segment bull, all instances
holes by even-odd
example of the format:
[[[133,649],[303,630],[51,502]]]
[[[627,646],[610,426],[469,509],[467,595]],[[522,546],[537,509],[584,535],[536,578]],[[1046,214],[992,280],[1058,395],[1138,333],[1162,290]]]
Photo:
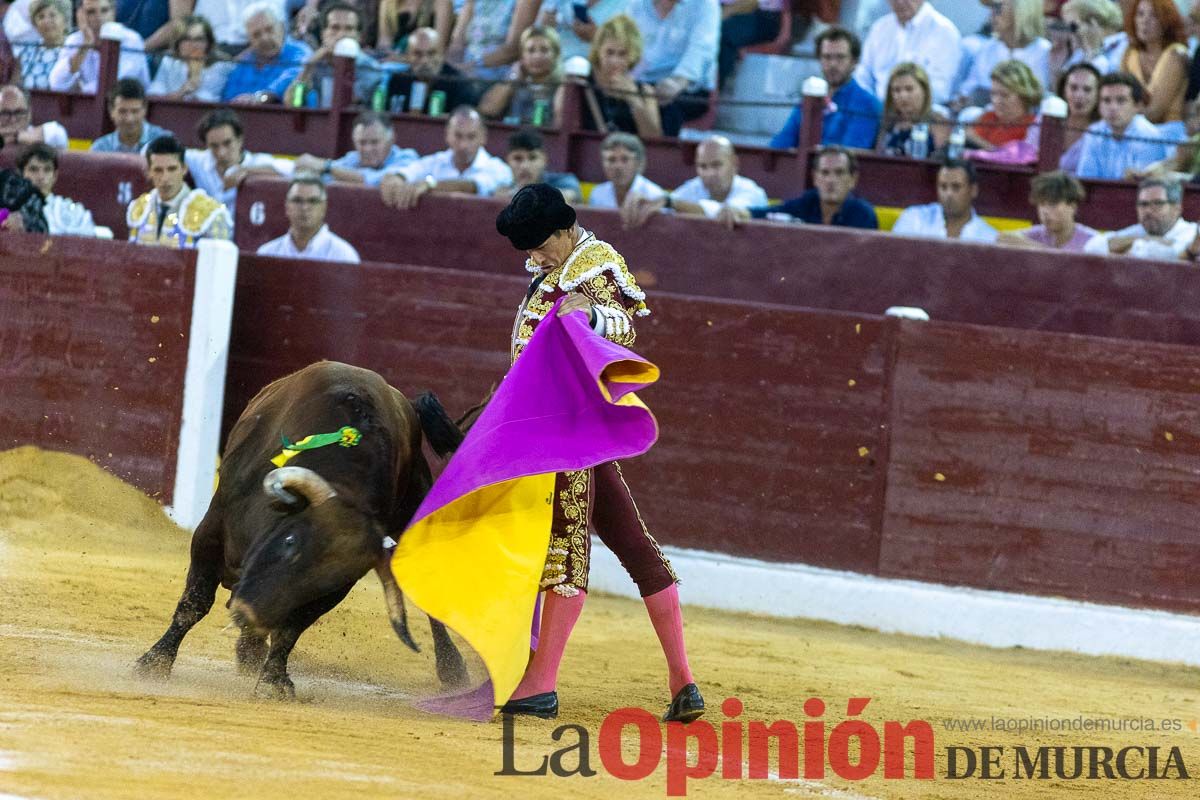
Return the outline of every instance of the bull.
[[[399,638],[415,651],[419,649],[409,633],[402,595],[389,569],[392,541],[406,526],[431,486],[430,467],[422,451],[423,438],[439,456],[452,451],[462,437],[431,393],[411,402],[372,371],[334,362],[318,362],[268,385],[249,403],[229,434],[219,471],[218,489],[192,538],[186,584],[167,631],[137,662],[135,672],[142,677],[168,677],[186,633],[212,609],[218,583],[231,591],[229,609],[240,631],[235,650],[240,672],[260,675],[256,690],[281,698],[294,698],[295,690],[287,671],[288,656],[305,630],[344,598],[357,581],[374,567],[382,583],[392,625]],[[464,660],[442,624],[430,618],[438,676],[446,685],[461,685],[467,678]],[[341,431],[355,429],[342,444],[303,449],[291,443],[311,434]]]

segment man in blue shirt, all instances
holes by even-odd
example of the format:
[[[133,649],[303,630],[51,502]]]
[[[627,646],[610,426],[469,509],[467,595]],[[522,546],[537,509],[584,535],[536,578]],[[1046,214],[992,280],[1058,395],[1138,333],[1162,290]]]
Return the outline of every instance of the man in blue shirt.
[[[89,148],[93,151],[103,152],[141,153],[150,142],[162,136],[171,135],[169,131],[146,121],[147,103],[144,86],[135,78],[122,78],[110,89],[108,97],[108,113],[116,129],[96,139]]]
[[[299,75],[311,51],[305,44],[285,39],[283,22],[278,18],[278,13],[270,3],[262,2],[252,4],[246,8],[244,17],[249,46],[237,59],[237,65],[230,74],[222,93],[222,101],[237,103],[281,103],[285,90]]]
[[[816,48],[829,93],[823,121],[822,144],[867,149],[874,149],[883,106],[876,96],[859,85],[852,77],[861,54],[861,42],[854,33],[839,27],[830,27],[816,37]],[[770,146],[774,148],[793,148],[798,147],[802,120],[802,105],[796,105],[782,130],[771,139]]]
[[[1147,98],[1141,83],[1129,73],[1110,73],[1102,77],[1099,88],[1099,112],[1101,119],[1087,128],[1076,174],[1082,178],[1124,179],[1128,172],[1141,170],[1151,164],[1168,158],[1172,143],[1165,141],[1159,129],[1140,113]]]
[[[727,206],[716,218],[729,228],[748,219],[774,219],[780,215],[807,223],[877,230],[878,222],[873,206],[852,193],[858,179],[858,164],[853,152],[840,145],[824,146],[818,151],[813,176],[814,188],[779,205],[755,207],[746,210]]]
[[[335,160],[308,155],[302,155],[296,160],[294,168],[296,173],[312,172],[337,182],[363,184],[367,186],[378,186],[385,175],[394,172],[418,159],[417,151],[409,148],[401,148],[394,143],[394,131],[390,117],[380,112],[368,111],[360,114],[353,125],[352,140],[356,149]]]

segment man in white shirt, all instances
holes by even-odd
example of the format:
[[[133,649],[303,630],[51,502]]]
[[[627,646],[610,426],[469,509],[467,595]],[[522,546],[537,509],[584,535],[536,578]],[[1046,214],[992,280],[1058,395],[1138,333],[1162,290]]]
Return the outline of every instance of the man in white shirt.
[[[504,160],[489,154],[484,148],[487,132],[483,119],[473,107],[461,106],[452,112],[447,122],[446,137],[448,149],[424,157],[384,176],[379,184],[383,201],[386,205],[398,209],[413,209],[426,193],[464,193],[490,197],[500,188],[510,185],[513,181],[512,171]]]
[[[57,120],[37,125],[32,124],[29,99],[27,91],[15,85],[0,86],[0,146],[43,143],[58,149],[66,149],[69,143],[66,129]]]
[[[365,111],[358,116],[352,130],[352,139],[355,149],[338,159],[327,159],[305,154],[298,158],[294,166],[297,171],[314,173],[337,182],[348,183],[370,186],[378,186],[385,175],[405,167],[418,159],[418,153],[410,148],[401,148],[395,144],[394,131],[391,118],[385,114],[373,111]]]
[[[243,126],[237,114],[227,109],[217,109],[206,114],[197,125],[198,136],[204,145],[204,149],[189,149],[185,156],[185,162],[195,185],[223,203],[232,217],[234,213],[238,188],[243,180],[250,175],[291,177],[293,170],[292,162],[263,153],[251,153],[244,150]]]
[[[633,134],[619,132],[608,135],[601,144],[602,167],[607,181],[594,187],[589,198],[589,206],[614,209],[621,208],[627,203],[636,204],[642,199],[657,200],[665,196],[665,189],[641,175],[647,159],[643,143]]]
[[[97,48],[104,27],[104,38],[119,39],[121,48],[118,67],[118,78],[134,78],[146,86],[151,82],[142,36],[115,21],[113,0],[83,0],[76,14],[78,29],[65,38],[63,47],[49,77],[50,89],[54,91],[74,91],[93,94],[98,90],[100,58]]]
[[[622,219],[627,226],[636,227],[644,224],[654,214],[664,210],[673,210],[678,213],[716,219],[725,208],[748,210],[752,207],[765,206],[768,202],[767,194],[757,183],[738,174],[738,157],[731,142],[725,136],[713,135],[701,142],[696,151],[695,158],[696,177],[690,179],[673,191],[657,199],[638,198],[622,208]]]
[[[1136,201],[1138,224],[1113,232],[1097,234],[1088,241],[1083,252],[1094,254],[1126,255],[1137,258],[1165,260],[1175,260],[1185,257],[1194,258],[1200,244],[1197,240],[1197,224],[1184,221],[1182,217],[1182,185],[1177,181],[1161,178],[1149,178],[1139,184]]]
[[[875,93],[881,101],[886,100],[887,83],[891,70],[900,62],[913,62],[923,67],[929,76],[935,103],[948,103],[961,58],[961,35],[954,23],[938,12],[925,0],[888,0],[893,12],[872,24],[863,46],[862,56],[854,78],[864,88]]]
[[[285,235],[264,244],[256,252],[260,255],[351,263],[361,263],[359,255],[353,246],[331,232],[325,222],[327,207],[327,196],[324,184],[318,177],[305,175],[294,179],[287,192],[285,213],[289,222],[289,230]]]
[[[34,185],[44,198],[44,213],[50,234],[62,234],[82,236],[95,236],[95,225],[91,213],[82,204],[53,193],[58,174],[58,158],[56,150],[42,142],[29,147],[17,160],[18,170],[24,178]]]
[[[937,181],[938,202],[907,208],[902,212],[892,229],[893,233],[913,236],[992,243],[998,239],[998,232],[975,213],[973,203],[978,195],[979,189],[974,165],[968,161],[949,160],[938,170]]]

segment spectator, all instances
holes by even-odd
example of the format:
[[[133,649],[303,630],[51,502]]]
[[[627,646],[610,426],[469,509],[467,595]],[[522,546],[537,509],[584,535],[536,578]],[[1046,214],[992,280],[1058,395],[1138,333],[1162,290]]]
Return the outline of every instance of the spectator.
[[[296,79],[311,51],[305,44],[285,39],[283,22],[272,3],[261,0],[247,6],[244,13],[245,28],[250,44],[248,49],[239,56],[222,92],[222,101],[248,104],[281,102],[286,88]]]
[[[585,90],[586,105],[581,111],[583,128],[587,130],[630,133],[643,138],[663,135],[658,98],[653,85],[637,82],[633,77],[633,70],[642,58],[643,46],[641,35],[633,19],[621,13],[609,19],[596,31],[589,57],[592,69]]]
[[[320,47],[309,56],[298,76],[287,87],[284,97],[290,100],[296,97],[295,93],[298,89],[305,100],[304,104],[327,108],[332,101],[333,89],[333,57],[335,45],[343,39],[350,39],[356,43],[360,43],[362,23],[360,10],[349,3],[338,0],[324,6],[320,14]],[[355,61],[354,101],[364,105],[370,105],[374,91],[384,79],[381,67],[375,60],[360,50]],[[314,96],[316,102],[310,102],[309,98]]]
[[[1025,140],[1028,129],[1033,122],[1042,96],[1042,86],[1028,65],[1018,60],[1003,61],[992,70],[990,88],[991,108],[978,117],[967,133],[967,139],[970,146],[991,151],[998,149],[1007,143]]]
[[[1110,0],[1070,0],[1061,8],[1061,18],[1070,31],[1072,51],[1064,66],[1068,70],[1076,64],[1089,63],[1101,74],[1117,70],[1120,64],[1110,59],[1114,50],[1111,35],[1122,29],[1123,21],[1119,7]]]
[[[1099,96],[1100,121],[1089,126],[1082,148],[1077,175],[1082,178],[1099,178],[1120,179],[1130,172],[1166,158],[1170,148],[1162,139],[1157,128],[1140,113],[1145,97],[1143,86],[1129,73],[1117,73],[1103,76],[1100,83]]]
[[[17,161],[17,167],[23,177],[35,186],[43,198],[43,210],[49,233],[53,235],[64,234],[90,237],[95,236],[96,228],[91,213],[82,204],[53,193],[58,174],[58,156],[55,149],[44,144],[34,144],[24,151]]]
[[[1138,186],[1137,205],[1138,224],[1116,231],[1096,235],[1087,242],[1084,253],[1126,255],[1137,258],[1167,260],[1197,257],[1197,225],[1182,219],[1182,185],[1177,181],[1160,178],[1151,178],[1142,181]]]
[[[402,149],[394,143],[394,130],[389,117],[378,112],[364,112],[356,119],[352,132],[352,138],[355,149],[338,159],[333,160],[307,155],[302,156],[296,161],[295,168],[298,172],[312,172],[339,182],[378,186],[384,176],[417,161],[418,155],[413,149]]]
[[[995,242],[998,237],[997,231],[977,215],[972,205],[979,192],[978,181],[973,163],[968,161],[946,160],[938,171],[937,178],[938,202],[907,208],[900,215],[892,229],[893,233],[921,237],[959,239],[966,241]]]
[[[487,136],[486,124],[476,110],[469,107],[459,107],[452,112],[447,122],[446,133],[447,149],[419,159],[396,171],[384,176],[380,184],[382,197],[385,204],[398,209],[414,208],[426,192],[476,194],[489,197],[513,182],[512,171],[503,160],[489,154],[484,147]]]
[[[184,147],[172,136],[163,136],[151,142],[146,149],[147,175],[153,189],[134,199],[128,206],[126,219],[129,230],[129,240],[138,244],[193,249],[201,238],[229,240],[233,224],[224,205],[201,189],[189,189],[185,183],[187,172]]]
[[[699,118],[708,111],[712,93],[716,86],[716,63],[720,22],[719,0],[678,0],[665,6],[662,12],[656,0],[630,0],[628,13],[641,33],[644,45],[643,58],[633,74],[636,79],[655,85],[664,136],[677,137],[684,122]]]
[[[77,30],[66,37],[63,48],[50,74],[49,85],[53,91],[73,91],[94,94],[98,87],[100,60],[97,48],[103,26],[106,38],[119,38],[121,49],[118,67],[118,77],[135,79],[144,86],[150,84],[150,78],[143,39],[139,34],[114,21],[113,0],[81,0],[76,16]]]
[[[853,33],[838,27],[829,27],[816,37],[815,46],[823,76],[828,85],[828,94],[823,119],[822,144],[834,144],[863,149],[872,149],[875,145],[883,108],[879,100],[852,78],[862,51],[860,42]],[[802,121],[802,105],[796,105],[783,128],[772,139],[769,146],[777,148],[793,148],[798,146]]]
[[[627,133],[620,132],[610,134],[601,144],[602,167],[607,181],[594,187],[589,198],[589,206],[600,208],[621,209],[630,198],[642,198],[654,200],[663,197],[664,190],[641,174],[644,168],[646,156],[644,145],[637,137]]]
[[[108,101],[108,114],[116,129],[92,141],[90,149],[96,152],[140,153],[151,141],[161,136],[172,135],[169,131],[146,121],[147,107],[146,94],[142,84],[131,78],[119,79],[109,92]]]
[[[67,33],[71,7],[67,0],[34,0],[29,7],[33,25],[36,31],[27,42],[13,42],[13,49],[20,62],[22,85],[28,89],[50,89],[50,74],[60,55]]]
[[[893,69],[887,83],[887,99],[884,105],[882,124],[876,149],[885,154],[899,156],[913,156],[913,129],[919,125],[925,125],[927,140],[924,150],[926,157],[944,144],[948,133],[946,124],[929,124],[946,122],[945,115],[933,110],[931,88],[928,76],[923,68],[913,62],[902,62]]]
[[[189,16],[181,20],[181,34],[174,44],[172,53],[164,56],[146,94],[153,96],[162,96],[172,99],[188,99],[206,102],[216,102],[221,98],[225,84],[234,66],[233,62],[224,59],[216,50],[216,42],[212,27],[206,19],[196,16]]]
[[[288,178],[292,172],[292,162],[261,153],[249,153],[244,150],[244,136],[242,121],[232,110],[218,109],[206,114],[197,125],[197,134],[204,147],[200,150],[188,149],[185,155],[185,163],[196,187],[222,202],[232,218],[234,213],[237,193],[242,181],[250,175],[280,175]]]
[[[590,0],[584,3],[573,0],[555,0],[543,3],[539,24],[555,28],[559,35],[563,61],[576,56],[588,58],[595,41],[598,31],[607,21],[626,12],[629,0]],[[577,9],[583,9],[582,15]]]
[[[791,0],[721,0],[721,18],[718,63],[719,86],[723,88],[729,76],[733,74],[742,48],[761,43],[774,41],[780,32],[782,19],[783,3]]]
[[[454,10],[452,0],[381,0],[378,9],[378,16],[376,49],[382,53],[396,52],[410,54],[411,36],[421,29],[433,29],[439,52],[449,39],[454,18]]]
[[[450,60],[459,63],[459,56],[466,71],[476,78],[491,81],[504,79],[509,67],[520,55],[519,38],[522,32],[533,24],[541,4],[538,0],[465,0],[454,26],[449,49],[453,56]]]
[[[557,34],[553,29],[534,26],[525,30],[520,37],[520,59],[513,67],[508,80],[494,84],[483,94],[478,104],[479,113],[489,119],[503,119],[506,124],[531,124],[539,126],[560,125],[563,97],[561,55]]]
[[[888,0],[893,12],[873,22],[864,43],[862,59],[854,76],[859,84],[884,101],[890,71],[900,62],[912,62],[921,66],[929,76],[932,92],[932,102],[942,104],[948,103],[953,81],[961,59],[962,37],[952,22],[938,12],[925,0]]]
[[[665,209],[688,215],[693,215],[716,219],[738,210],[744,211],[755,206],[765,206],[768,201],[765,191],[755,182],[738,174],[738,157],[731,142],[723,136],[710,136],[698,145],[695,156],[696,177],[690,179],[673,191],[655,199],[641,198],[622,207],[623,219],[627,225],[635,227],[643,224],[653,215]]]
[[[194,0],[153,1],[143,0],[115,0],[117,21],[144,37],[146,51],[160,51],[169,47],[178,36],[184,18],[193,13]]]
[[[470,103],[472,94],[461,72],[445,62],[443,48],[434,29],[426,27],[418,29],[411,34],[408,40],[407,58],[410,67],[408,71],[393,73],[388,83],[388,101],[390,110],[394,113],[406,111],[418,113],[428,113],[430,99],[436,91],[445,94],[444,108],[453,108]]]
[[[1086,129],[1098,120],[1100,73],[1094,65],[1088,62],[1079,62],[1068,68],[1059,79],[1057,95],[1067,102],[1068,113],[1064,128],[1064,150],[1059,162],[1059,168],[1071,174],[1077,171],[1084,144]],[[1028,128],[1026,142],[1036,149],[1040,144],[1040,123],[1036,122]]]
[[[287,193],[285,213],[289,223],[289,231],[285,234],[258,247],[257,254],[276,257],[308,259],[360,264],[359,253],[348,242],[330,231],[325,221],[328,203],[326,189],[319,177],[301,176],[292,180]]]
[[[960,94],[966,103],[982,105],[987,101],[991,87],[993,70],[1003,62],[1014,60],[1024,63],[1031,71],[1040,87],[1048,86],[1050,79],[1049,65],[1050,43],[1044,36],[1043,0],[1001,0],[991,6],[993,26],[992,35],[974,57],[971,68],[960,89]]]
[[[1041,224],[1019,232],[1004,232],[999,235],[999,242],[1020,246],[1056,249],[1071,252],[1082,252],[1088,241],[1096,235],[1096,231],[1075,221],[1075,217],[1080,205],[1087,197],[1081,182],[1062,170],[1039,174],[1031,183],[1030,204],[1035,206]]]
[[[1120,62],[1120,70],[1130,74],[1141,84],[1147,96],[1146,119],[1155,124],[1181,121],[1189,71],[1185,24],[1173,0],[1140,0],[1126,9],[1125,28],[1129,43]]]
[[[66,130],[57,120],[38,125],[32,124],[28,93],[21,88],[13,85],[0,86],[0,146],[19,144],[25,145],[29,144],[44,143],[54,148],[65,149],[68,145],[68,135]]]
[[[1134,176],[1139,180],[1146,177],[1170,177],[1185,183],[1200,172],[1200,99],[1189,102],[1185,108],[1185,132],[1188,137],[1186,141],[1178,144],[1172,154],[1167,160],[1153,163],[1142,169],[1134,172]],[[1175,173],[1170,176],[1165,173]]]
[[[764,204],[746,210],[732,209],[721,217],[728,226],[750,218],[763,219],[782,214],[809,224],[819,224],[876,230],[878,226],[876,213],[870,204],[853,193],[859,175],[857,160],[852,151],[840,145],[824,146],[818,151],[814,171],[814,187],[797,197],[780,204],[768,206]]]
[[[220,51],[229,56],[236,55],[246,48],[248,41],[245,14],[249,9],[245,0],[196,0],[193,15],[202,16],[210,22]],[[266,3],[271,8],[276,19],[283,20],[287,18],[286,7],[291,4],[286,0],[270,0]]]
[[[497,191],[497,196],[509,197],[519,189],[536,183],[546,183],[560,191],[568,203],[576,203],[582,198],[582,191],[577,177],[570,173],[546,172],[547,160],[543,139],[540,133],[532,130],[522,130],[511,135],[508,140],[508,151],[505,159],[513,174],[514,181],[511,187]]]

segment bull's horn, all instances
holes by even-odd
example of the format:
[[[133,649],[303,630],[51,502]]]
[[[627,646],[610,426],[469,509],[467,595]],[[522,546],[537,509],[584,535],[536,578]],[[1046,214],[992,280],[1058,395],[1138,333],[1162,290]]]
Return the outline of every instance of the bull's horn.
[[[383,556],[376,565],[376,571],[383,587],[388,613],[393,629],[402,642],[416,652],[420,652],[420,648],[410,634],[407,623],[405,606],[402,594],[390,569],[390,562],[391,550],[385,550]]]
[[[336,495],[336,492],[330,484],[317,473],[307,468],[291,466],[274,469],[264,477],[263,487],[268,494],[285,503],[291,505],[296,502],[296,494],[302,495],[313,507],[318,506]]]

